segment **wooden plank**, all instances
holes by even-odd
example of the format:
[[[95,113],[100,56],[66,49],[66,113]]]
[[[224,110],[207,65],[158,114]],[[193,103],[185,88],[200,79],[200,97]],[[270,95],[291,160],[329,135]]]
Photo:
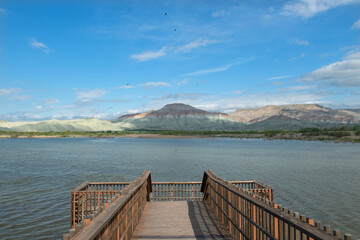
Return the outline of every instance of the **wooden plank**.
[[[137,226],[133,235],[132,239],[147,239],[145,240],[154,239],[232,239],[225,227],[219,224],[219,221],[212,219],[214,218],[214,214],[204,202],[200,201],[191,201],[187,202],[181,201],[165,201],[161,202],[148,202],[146,205],[138,226]]]

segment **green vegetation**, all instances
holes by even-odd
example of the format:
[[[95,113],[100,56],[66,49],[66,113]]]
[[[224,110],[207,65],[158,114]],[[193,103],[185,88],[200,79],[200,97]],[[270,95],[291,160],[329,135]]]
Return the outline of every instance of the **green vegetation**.
[[[124,131],[102,131],[80,132],[65,131],[63,132],[16,132],[0,131],[0,136],[7,136],[13,138],[22,138],[57,137],[61,138],[66,137],[79,137],[102,138],[106,138],[121,137],[125,135],[147,134],[152,135],[167,135],[185,137],[221,137],[244,138],[254,138],[277,139],[317,140],[324,141],[349,142],[360,142],[360,124],[352,127],[341,127],[328,129],[312,128],[306,128],[299,130],[277,130],[255,131],[198,131],[176,130],[159,130],[143,129]]]

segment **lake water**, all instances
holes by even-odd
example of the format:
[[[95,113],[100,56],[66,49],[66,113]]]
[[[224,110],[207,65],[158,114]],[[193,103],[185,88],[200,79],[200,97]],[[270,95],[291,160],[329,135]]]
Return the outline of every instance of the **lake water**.
[[[211,169],[220,177],[226,180],[259,180],[274,187],[275,202],[320,221],[344,232],[351,233],[355,239],[360,237],[360,144],[279,140],[273,141],[254,139],[140,139],[125,138],[110,139],[70,138],[66,139],[0,139],[0,239],[46,239],[61,238],[63,233],[67,232],[70,226],[70,191],[84,181],[130,181],[136,179],[146,169],[152,171],[152,181],[201,181],[204,170]]]

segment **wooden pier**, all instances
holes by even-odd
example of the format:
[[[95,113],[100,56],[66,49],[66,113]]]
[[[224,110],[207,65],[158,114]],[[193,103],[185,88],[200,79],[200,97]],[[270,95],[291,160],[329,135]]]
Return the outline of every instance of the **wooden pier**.
[[[163,201],[161,202],[151,202],[147,203],[138,225],[133,235],[132,239],[146,240],[147,239],[232,239],[226,227],[214,218],[214,212],[208,209],[207,205],[201,201],[177,201],[175,202]]]
[[[337,239],[352,240],[351,234],[341,235],[339,230],[330,231],[330,226],[323,226],[319,223],[273,202],[273,189],[263,183],[256,181],[224,181],[210,171],[205,171],[202,182],[152,182],[150,172],[146,171],[136,181],[129,183],[85,183],[74,189],[71,194],[71,228],[68,234],[63,235],[63,240],[112,239],[225,239],[265,240],[269,239],[290,240],[315,240],[326,239],[333,240]]]

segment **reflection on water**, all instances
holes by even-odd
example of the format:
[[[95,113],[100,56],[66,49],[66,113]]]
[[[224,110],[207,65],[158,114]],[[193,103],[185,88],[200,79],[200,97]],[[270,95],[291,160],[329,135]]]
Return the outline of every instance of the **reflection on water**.
[[[153,181],[201,181],[204,170],[211,169],[219,176],[227,180],[247,180],[256,179],[274,187],[275,201],[285,206],[345,232],[351,233],[355,239],[360,237],[360,193],[358,189],[360,182],[360,144],[289,141],[282,140],[270,141],[255,139],[244,140],[238,139],[123,139],[72,139],[0,139],[0,239],[40,239],[59,238],[68,230],[70,223],[70,190],[84,181],[128,181],[136,179],[145,169],[151,170]]]

